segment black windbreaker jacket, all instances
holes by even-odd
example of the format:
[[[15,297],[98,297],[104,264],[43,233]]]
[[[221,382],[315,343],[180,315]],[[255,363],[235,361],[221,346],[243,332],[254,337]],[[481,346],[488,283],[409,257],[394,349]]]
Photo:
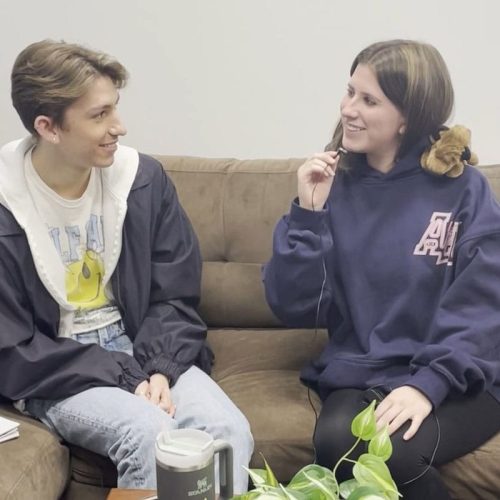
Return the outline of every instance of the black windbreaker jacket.
[[[0,205],[0,396],[10,400],[33,398],[62,399],[95,386],[118,386],[132,393],[140,382],[154,373],[164,373],[173,385],[181,374],[195,363],[209,373],[213,356],[206,343],[206,327],[196,311],[200,293],[201,261],[198,243],[187,216],[178,201],[175,188],[157,160],[140,154],[138,170],[127,200],[128,206],[122,233],[122,247],[117,266],[111,278],[112,291],[123,318],[126,332],[134,344],[134,358],[124,353],[107,351],[96,344],[84,345],[70,338],[58,336],[60,313],[59,305],[48,292],[37,274],[26,235],[9,210]]]

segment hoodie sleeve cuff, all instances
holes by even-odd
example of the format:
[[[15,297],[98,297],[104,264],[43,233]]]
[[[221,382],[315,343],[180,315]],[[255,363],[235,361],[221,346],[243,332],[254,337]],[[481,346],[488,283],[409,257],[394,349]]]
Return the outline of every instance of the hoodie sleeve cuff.
[[[450,390],[450,384],[446,377],[438,373],[434,370],[428,367],[422,368],[403,385],[408,385],[417,389],[425,395],[430,400],[435,410],[438,407],[448,395]]]
[[[315,233],[319,233],[321,229],[328,211],[325,207],[316,211],[306,209],[300,206],[297,197],[292,204],[289,217],[289,224],[291,228],[301,230],[309,230]]]

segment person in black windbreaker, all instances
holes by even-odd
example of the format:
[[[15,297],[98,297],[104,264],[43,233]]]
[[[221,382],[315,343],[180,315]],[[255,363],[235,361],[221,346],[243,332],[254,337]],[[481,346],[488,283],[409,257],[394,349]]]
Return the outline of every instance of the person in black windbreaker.
[[[12,97],[14,106],[31,136],[5,145],[0,152],[0,365],[8,376],[0,377],[0,396],[13,401],[18,408],[41,420],[69,442],[110,457],[118,471],[119,488],[156,488],[154,441],[161,430],[189,427],[201,429],[232,444],[234,451],[234,491],[246,492],[248,479],[243,466],[247,466],[253,450],[253,441],[247,420],[209,376],[213,356],[206,343],[206,327],[196,311],[200,295],[201,260],[197,239],[177,198],[173,184],[157,161],[117,142],[127,132],[117,112],[119,89],[126,84],[127,72],[121,64],[109,56],[78,45],[46,40],[29,45],[17,56],[12,73]]]

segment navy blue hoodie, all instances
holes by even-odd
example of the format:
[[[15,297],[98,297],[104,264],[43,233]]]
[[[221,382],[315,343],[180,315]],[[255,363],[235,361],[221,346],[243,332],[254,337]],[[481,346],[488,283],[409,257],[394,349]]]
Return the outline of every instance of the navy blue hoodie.
[[[287,325],[299,327],[315,327],[319,297],[324,276],[323,263],[326,269],[326,282],[320,305],[319,325],[328,327],[329,342],[320,357],[302,370],[302,380],[323,395],[336,388],[356,387],[361,389],[382,385],[392,389],[404,385],[412,386],[423,392],[436,408],[449,394],[489,391],[500,401],[500,209],[483,175],[471,166],[458,178],[431,175],[420,167],[420,156],[427,143],[421,142],[386,175],[363,163],[351,169],[337,172],[327,203],[323,210],[315,212],[301,208],[295,200],[289,214],[279,221],[274,234],[273,255],[263,272],[267,300],[275,314]]]

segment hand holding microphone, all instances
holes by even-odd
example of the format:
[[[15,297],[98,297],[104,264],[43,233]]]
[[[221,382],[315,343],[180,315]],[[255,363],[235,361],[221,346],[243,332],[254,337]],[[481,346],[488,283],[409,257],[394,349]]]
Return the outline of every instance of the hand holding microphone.
[[[316,154],[299,167],[297,174],[298,178],[298,196],[300,206],[309,210],[317,211],[322,209],[328,197],[333,181],[338,162],[342,154],[346,153],[346,149],[340,148],[336,151],[327,151]]]

